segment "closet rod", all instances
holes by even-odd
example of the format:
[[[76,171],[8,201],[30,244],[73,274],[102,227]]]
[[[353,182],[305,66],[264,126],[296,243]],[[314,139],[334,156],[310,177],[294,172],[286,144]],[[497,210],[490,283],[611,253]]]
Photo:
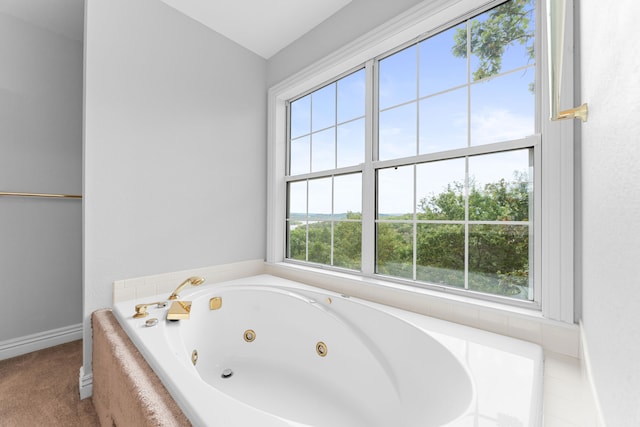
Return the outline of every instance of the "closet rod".
[[[78,199],[82,199],[81,195],[54,194],[46,193],[35,193],[13,192],[0,192],[0,196],[24,197],[32,197],[55,198],[61,198]]]

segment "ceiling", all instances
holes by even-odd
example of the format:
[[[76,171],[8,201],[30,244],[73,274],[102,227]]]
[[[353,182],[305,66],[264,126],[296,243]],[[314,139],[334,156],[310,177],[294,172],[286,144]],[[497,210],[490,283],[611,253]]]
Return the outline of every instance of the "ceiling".
[[[198,21],[257,54],[267,59],[348,4],[352,0],[205,0],[161,0],[184,14]]]
[[[199,22],[261,56],[267,59],[322,22],[353,0],[160,0],[169,6]],[[0,0],[0,13],[10,15],[75,40],[83,41],[84,23],[84,0]]]
[[[0,0],[0,13],[13,16],[37,26],[54,32],[74,40],[82,41],[84,30],[84,0]]]

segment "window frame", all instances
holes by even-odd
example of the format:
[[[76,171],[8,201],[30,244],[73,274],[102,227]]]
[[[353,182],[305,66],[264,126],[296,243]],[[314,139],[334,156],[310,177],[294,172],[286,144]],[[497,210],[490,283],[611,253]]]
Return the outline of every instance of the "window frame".
[[[535,302],[513,303],[513,299],[496,296],[480,297],[479,304],[483,299],[539,310],[545,318],[574,323],[573,269],[574,263],[573,233],[574,213],[573,209],[574,191],[573,124],[564,122],[551,122],[545,118],[549,116],[548,87],[547,62],[546,33],[540,29],[545,27],[546,16],[544,1],[538,0],[536,4],[536,67],[540,85],[536,93],[536,104],[539,109],[535,128],[541,131],[536,137],[535,148],[534,251]],[[417,41],[501,4],[505,0],[463,0],[449,6],[446,0],[439,0],[412,8],[386,24],[347,45],[269,89],[268,98],[268,181],[267,208],[267,263],[285,263],[286,245],[286,197],[288,161],[287,150],[287,101],[299,97],[352,72],[365,65],[375,70],[374,61]],[[354,276],[373,280],[378,284],[388,281],[390,286],[403,281],[375,275],[375,231],[365,231],[364,226],[375,223],[375,171],[383,165],[393,164],[396,160],[380,161],[368,161],[359,167],[340,168],[340,173],[361,170],[363,182],[362,237],[362,273],[351,272]],[[371,96],[377,96],[374,72],[366,72],[367,93],[365,118],[370,125],[366,127],[365,138],[374,144],[366,144],[365,158],[372,159],[376,143],[374,132],[377,118]],[[565,80],[561,100],[571,105],[573,96],[573,65],[570,57],[565,62]],[[572,22],[568,23],[565,37],[567,49],[572,47]],[[311,178],[319,174],[314,172],[294,178]],[[428,160],[432,154],[424,154],[418,158]],[[450,156],[455,158],[457,150],[451,150]],[[313,265],[320,271],[326,267]],[[464,295],[474,292],[463,290]],[[296,261],[286,260],[288,264]]]

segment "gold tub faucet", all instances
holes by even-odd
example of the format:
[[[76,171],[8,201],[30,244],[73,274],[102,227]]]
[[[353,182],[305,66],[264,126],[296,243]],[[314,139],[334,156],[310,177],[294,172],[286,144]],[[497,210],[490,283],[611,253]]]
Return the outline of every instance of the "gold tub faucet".
[[[178,299],[179,295],[179,292],[181,292],[183,288],[189,284],[194,285],[192,286],[197,286],[201,284],[205,281],[205,278],[200,276],[193,276],[188,278],[179,285],[168,298],[170,300],[174,300]]]
[[[167,314],[167,320],[173,320],[171,321],[189,319],[192,304],[191,301],[178,301],[179,294],[185,286],[190,285],[197,286],[201,284],[205,281],[205,277],[195,276],[188,278],[180,284],[168,298],[170,300],[174,300],[170,307]]]

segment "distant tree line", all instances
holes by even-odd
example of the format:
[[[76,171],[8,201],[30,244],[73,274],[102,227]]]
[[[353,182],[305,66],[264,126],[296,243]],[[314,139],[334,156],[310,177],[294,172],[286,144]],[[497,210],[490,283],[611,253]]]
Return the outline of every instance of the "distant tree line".
[[[473,290],[525,299],[529,298],[529,197],[528,179],[526,173],[515,173],[513,181],[502,180],[480,186],[471,180],[468,191],[468,227],[464,223],[466,209],[464,183],[451,183],[443,192],[425,197],[418,201],[414,234],[413,214],[387,216],[376,225],[376,261],[378,274],[413,279],[414,235],[416,240],[416,280],[424,282],[464,288],[465,280],[465,254],[468,249],[468,285]],[[361,269],[361,213],[348,212],[345,219],[333,223],[333,265],[331,261],[331,221],[323,221],[299,225],[291,230],[289,236],[289,251],[291,258],[357,270]],[[483,221],[510,222],[505,224],[473,223]],[[308,258],[306,257],[308,228]],[[469,238],[467,249],[464,238]]]

